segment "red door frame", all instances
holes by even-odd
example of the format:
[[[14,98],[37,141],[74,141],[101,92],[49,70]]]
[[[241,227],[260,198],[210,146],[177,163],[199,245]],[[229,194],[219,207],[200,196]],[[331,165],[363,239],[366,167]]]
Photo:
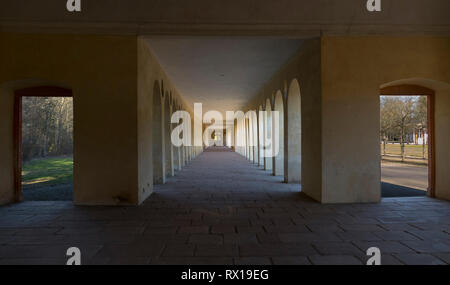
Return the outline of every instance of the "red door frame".
[[[411,85],[405,84],[403,85],[398,85],[382,88],[380,91],[380,96],[426,96],[427,98],[428,134],[428,188],[427,195],[430,197],[435,197],[435,169],[436,165],[435,160],[435,118],[434,114],[435,102],[435,94],[434,90],[424,87],[417,85]]]
[[[16,90],[14,94],[14,124],[13,128],[14,132],[13,136],[14,140],[14,193],[15,201],[19,202],[23,200],[22,187],[21,188],[22,176],[22,107],[22,97],[73,97],[72,90],[59,87],[49,86],[40,86],[38,87],[34,87]]]

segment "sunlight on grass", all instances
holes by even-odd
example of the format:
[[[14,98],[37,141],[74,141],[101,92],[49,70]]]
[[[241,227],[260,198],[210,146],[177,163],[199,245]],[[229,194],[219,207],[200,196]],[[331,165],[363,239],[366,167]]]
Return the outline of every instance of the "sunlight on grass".
[[[68,184],[73,182],[73,157],[53,157],[51,158],[46,158],[33,160],[28,162],[24,163],[22,173],[22,185],[27,186],[51,186],[61,184]]]
[[[55,177],[42,177],[34,180],[26,181],[22,182],[22,185],[32,185],[36,184],[41,183],[52,181],[56,179]]]
[[[405,145],[405,152],[406,156],[421,158],[423,157],[423,146],[421,145]],[[392,155],[396,155],[400,156],[401,154],[401,148],[400,144],[386,144],[386,154]],[[428,156],[428,146],[425,146],[425,158],[429,157]],[[381,151],[382,155],[384,153],[383,144],[381,144]]]

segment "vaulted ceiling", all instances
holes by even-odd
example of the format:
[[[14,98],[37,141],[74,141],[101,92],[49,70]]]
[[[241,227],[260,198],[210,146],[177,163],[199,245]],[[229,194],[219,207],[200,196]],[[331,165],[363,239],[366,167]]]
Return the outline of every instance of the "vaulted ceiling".
[[[221,112],[241,110],[265,83],[290,57],[294,55],[301,45],[302,41],[298,39],[262,38],[225,38],[147,38],[148,42],[162,66],[173,82],[178,90],[189,103],[202,103],[204,112],[211,110],[216,110]]]

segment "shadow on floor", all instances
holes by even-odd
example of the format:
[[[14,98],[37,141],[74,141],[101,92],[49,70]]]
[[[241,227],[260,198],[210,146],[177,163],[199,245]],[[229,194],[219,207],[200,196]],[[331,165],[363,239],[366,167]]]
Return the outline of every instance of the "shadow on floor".
[[[23,190],[23,195],[24,201],[73,201],[73,184],[61,184],[59,185],[50,186],[44,187],[23,187],[22,192]]]
[[[412,188],[383,182],[381,184],[381,189],[382,197],[407,197],[422,196],[426,196],[427,192],[425,191]]]

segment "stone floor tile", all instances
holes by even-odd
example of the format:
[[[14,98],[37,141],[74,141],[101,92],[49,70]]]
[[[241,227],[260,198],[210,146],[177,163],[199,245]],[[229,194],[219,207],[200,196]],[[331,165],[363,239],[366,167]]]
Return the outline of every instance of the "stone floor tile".
[[[167,245],[162,254],[162,256],[171,257],[181,257],[192,256],[194,255],[195,245],[189,244],[169,244],[171,245]]]
[[[258,241],[262,244],[273,243],[281,243],[281,241],[279,235],[276,233],[261,233],[257,234],[257,236]]]
[[[405,253],[403,254],[395,254],[395,257],[402,261],[404,264],[409,265],[446,265],[446,263],[441,260],[440,259],[429,254],[406,253]]]
[[[381,239],[387,241],[415,241],[420,240],[420,239],[413,235],[407,232],[399,231],[377,231],[379,232],[374,232],[374,236],[375,235]]]
[[[450,253],[434,253],[433,255],[437,257],[441,260],[450,265]]]
[[[436,230],[429,230],[423,231],[417,230],[415,231],[407,231],[411,234],[423,240],[430,241],[432,240],[435,241],[441,240],[446,241],[450,241],[450,234],[442,231]]]
[[[372,247],[376,247],[380,249],[382,256],[383,254],[398,253],[413,253],[414,251],[409,247],[397,241],[353,241],[355,242],[351,242],[354,244],[364,252],[368,249]]]
[[[223,244],[223,237],[222,235],[214,234],[192,234],[189,238],[189,243],[198,244],[214,244],[218,245]]]
[[[240,256],[244,257],[257,256],[264,256],[268,257],[273,256],[305,256],[314,254],[318,253],[314,249],[310,244],[277,244],[259,245],[257,244],[253,245],[247,244],[249,245],[239,245],[239,252]]]
[[[233,265],[233,259],[229,257],[161,257],[157,259],[152,259],[150,262],[151,265]]]
[[[365,252],[364,252],[360,249],[351,243],[345,242],[312,242],[313,245],[321,255],[349,255],[360,256],[365,255]]]
[[[278,235],[281,242],[288,243],[309,242],[317,241],[328,242],[338,242],[342,241],[342,239],[334,233],[280,233]]]
[[[178,233],[184,234],[182,233],[197,234],[208,234],[209,232],[209,226],[183,226],[179,228]]]
[[[351,232],[336,233],[336,235],[344,241],[381,241],[382,239],[373,232],[357,231],[349,231]]]
[[[441,252],[445,253],[450,252],[450,242],[440,241],[402,241],[402,243],[416,252],[421,253],[439,253]]]
[[[257,235],[255,234],[250,234],[252,233],[248,234],[224,234],[224,244],[240,244],[238,245],[247,244],[257,244],[258,242]]]
[[[261,226],[237,226],[237,232],[240,233],[263,233],[265,232],[263,227]]]
[[[317,233],[329,233],[340,232],[344,232],[342,228],[337,224],[306,224],[307,228],[312,232]]]
[[[205,256],[226,257],[235,257],[239,256],[238,252],[238,248],[237,245],[219,245],[205,244],[201,244],[196,246],[195,256]]]
[[[234,258],[234,264],[237,265],[272,265],[271,259],[267,257],[236,257],[238,258]]]
[[[63,258],[10,258],[8,259],[0,259],[0,265],[65,265],[67,261],[67,259]]]
[[[308,227],[304,226],[306,225],[285,226],[272,226],[268,225],[270,226],[265,226],[266,231],[269,233],[309,233],[311,232]]]
[[[149,226],[147,227],[146,227],[143,233],[145,235],[165,234],[175,234],[177,231],[178,227],[176,226],[171,226],[159,227]]]
[[[106,258],[110,257],[119,258],[125,258],[129,257],[133,258],[140,257],[144,257],[159,256],[164,248],[164,244],[160,243],[149,244],[141,243],[131,243],[133,244],[121,245],[105,245],[98,253],[95,257],[98,258]]]
[[[351,255],[325,255],[327,256],[319,255],[315,255],[313,256],[309,256],[309,258],[314,265],[362,265],[363,263],[357,258]]]
[[[309,259],[305,256],[283,256],[279,257],[272,257],[273,263],[275,265],[311,265],[311,263]]]
[[[214,234],[225,234],[236,233],[236,227],[233,225],[214,225],[216,226],[212,226],[211,232]]]
[[[348,231],[358,231],[371,232],[380,231],[384,231],[386,230],[376,224],[340,224],[340,226],[343,230]]]
[[[381,265],[405,265],[399,259],[395,257],[395,254],[381,254]],[[367,260],[366,261],[367,263]]]

